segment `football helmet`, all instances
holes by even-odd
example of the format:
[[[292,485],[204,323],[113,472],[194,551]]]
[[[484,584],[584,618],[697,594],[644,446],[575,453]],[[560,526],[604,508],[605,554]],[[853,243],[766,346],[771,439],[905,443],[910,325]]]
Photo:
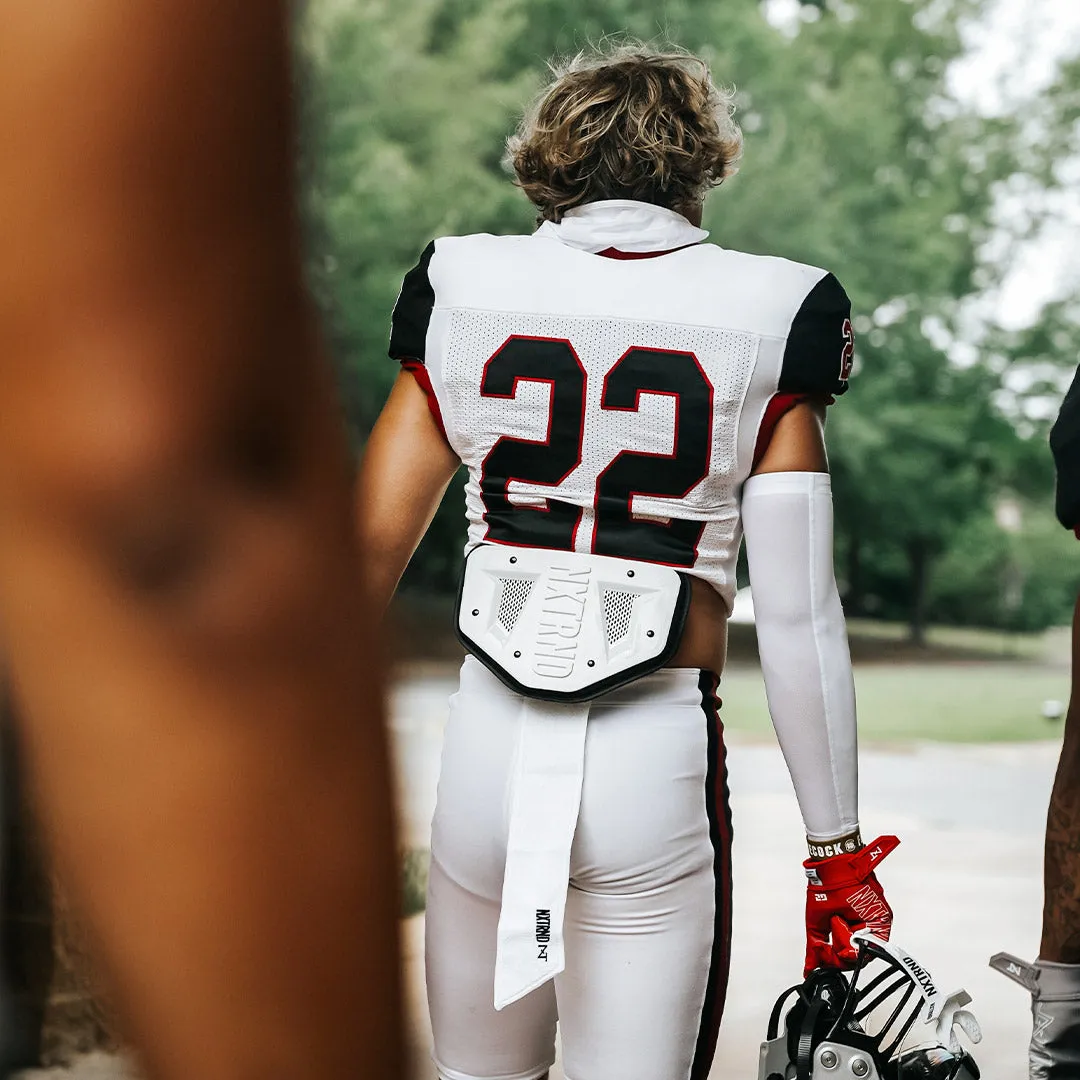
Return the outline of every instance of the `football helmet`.
[[[974,1043],[982,1039],[978,1023],[965,1007],[972,1000],[964,990],[941,996],[928,972],[900,948],[862,931],[852,937],[858,948],[858,959],[850,972],[818,968],[800,985],[789,988],[777,1001],[770,1018],[767,1040],[762,1044],[758,1080],[979,1080],[979,1069],[956,1035],[959,1027]],[[905,1050],[909,1034],[918,1021],[933,1026],[927,1037]]]

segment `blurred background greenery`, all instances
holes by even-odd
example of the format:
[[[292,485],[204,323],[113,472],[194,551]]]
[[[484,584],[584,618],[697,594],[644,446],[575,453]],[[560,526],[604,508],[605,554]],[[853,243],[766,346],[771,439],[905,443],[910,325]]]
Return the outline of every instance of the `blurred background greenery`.
[[[1080,58],[1065,56],[1042,89],[993,110],[959,96],[950,74],[965,55],[967,32],[993,5],[975,0],[779,0],[732,0],[668,0],[649,7],[627,0],[310,0],[301,29],[305,145],[303,183],[312,240],[311,280],[328,319],[357,445],[361,444],[397,371],[385,352],[389,316],[402,276],[433,236],[474,231],[519,232],[531,229],[534,213],[501,166],[504,140],[546,73],[546,59],[617,33],[677,42],[707,57],[718,80],[735,85],[746,143],[742,170],[709,199],[704,223],[721,245],[828,266],[846,286],[857,314],[857,360],[851,393],[830,413],[829,441],[836,496],[837,567],[848,615],[902,622],[915,642],[935,623],[1031,632],[1067,622],[1080,580],[1080,551],[1052,518],[1052,467],[1045,443],[1050,415],[1080,351],[1080,302],[1049,302],[1026,329],[1003,320],[995,299],[1022,246],[1044,227],[1052,192],[1066,190],[1080,139]],[[455,483],[403,583],[403,596],[428,600],[454,592],[464,534],[461,494]]]

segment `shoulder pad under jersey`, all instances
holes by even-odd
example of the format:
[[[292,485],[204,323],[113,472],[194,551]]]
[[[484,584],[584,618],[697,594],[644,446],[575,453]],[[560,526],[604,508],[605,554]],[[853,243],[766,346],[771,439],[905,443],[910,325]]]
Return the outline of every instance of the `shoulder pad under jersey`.
[[[804,297],[793,318],[787,338],[778,388],[778,392],[829,396],[843,394],[847,390],[854,354],[854,337],[851,321],[851,306],[845,291],[833,274],[825,273]]]

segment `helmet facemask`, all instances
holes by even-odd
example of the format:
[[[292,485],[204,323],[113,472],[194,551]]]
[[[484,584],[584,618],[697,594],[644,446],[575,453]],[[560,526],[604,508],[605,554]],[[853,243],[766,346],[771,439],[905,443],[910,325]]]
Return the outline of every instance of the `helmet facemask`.
[[[771,1017],[767,1040],[762,1046],[759,1080],[906,1080],[977,1080],[980,1072],[955,1035],[958,1026],[976,1042],[981,1037],[976,1020],[964,1007],[971,1000],[964,990],[941,996],[928,972],[904,951],[867,933],[858,933],[854,938],[858,946],[858,960],[850,973],[821,968],[811,973],[802,985],[789,989],[777,1002]],[[935,1026],[921,1040],[915,1024]],[[783,1034],[780,1018],[792,993],[796,996],[783,1018]],[[917,1044],[905,1050],[905,1043]]]

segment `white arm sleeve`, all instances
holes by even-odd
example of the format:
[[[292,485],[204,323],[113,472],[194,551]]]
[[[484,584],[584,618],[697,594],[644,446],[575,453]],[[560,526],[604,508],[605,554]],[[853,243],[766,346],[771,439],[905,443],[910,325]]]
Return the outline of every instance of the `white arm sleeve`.
[[[845,622],[833,570],[833,518],[830,477],[824,473],[797,472],[756,474],[745,482],[742,498],[742,516],[760,656],[771,716],[793,783],[809,839],[829,841],[854,830],[858,824],[857,786],[858,782],[855,695]]]

